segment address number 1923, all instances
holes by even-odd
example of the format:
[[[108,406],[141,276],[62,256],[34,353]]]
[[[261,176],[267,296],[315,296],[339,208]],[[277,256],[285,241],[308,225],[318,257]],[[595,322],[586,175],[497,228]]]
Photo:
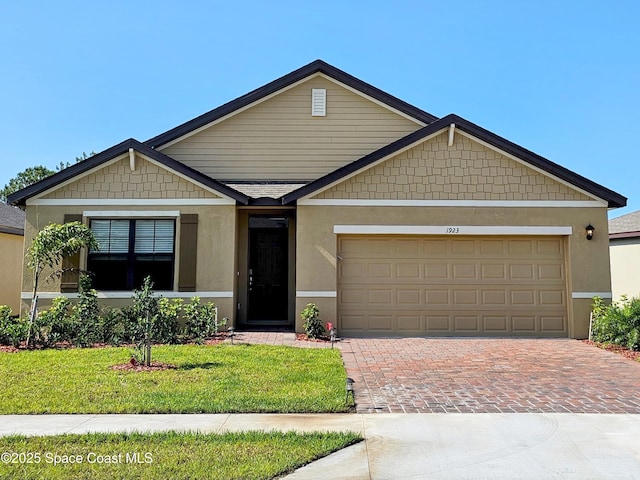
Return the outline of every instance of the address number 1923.
[[[460,228],[458,227],[446,227],[446,233],[449,234],[456,234],[460,233]]]

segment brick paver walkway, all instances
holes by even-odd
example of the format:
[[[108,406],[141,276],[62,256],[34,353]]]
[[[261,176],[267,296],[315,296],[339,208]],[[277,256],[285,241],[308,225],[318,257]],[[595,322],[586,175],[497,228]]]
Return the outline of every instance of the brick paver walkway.
[[[347,338],[338,343],[348,375],[355,380],[355,399],[358,413],[391,412],[426,413],[461,412],[494,413],[552,412],[591,413],[627,413],[640,414],[640,363],[574,340],[558,339],[407,338],[403,339],[373,339]],[[285,344],[309,347],[328,347],[324,344],[296,341],[293,333],[242,333],[236,339],[253,343]]]

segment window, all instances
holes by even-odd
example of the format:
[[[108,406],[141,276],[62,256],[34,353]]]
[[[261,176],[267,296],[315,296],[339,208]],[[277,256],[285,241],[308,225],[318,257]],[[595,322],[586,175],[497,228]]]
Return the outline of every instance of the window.
[[[109,220],[91,220],[90,226],[100,246],[98,251],[89,251],[87,270],[94,274],[94,287],[99,290],[132,290],[141,286],[145,277],[151,275],[156,290],[172,290],[175,258],[175,221],[166,219],[136,220],[113,219]]]

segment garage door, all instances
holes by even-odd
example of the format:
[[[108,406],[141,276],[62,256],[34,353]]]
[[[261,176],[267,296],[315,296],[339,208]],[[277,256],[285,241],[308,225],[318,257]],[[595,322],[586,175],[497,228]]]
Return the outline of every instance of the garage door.
[[[567,292],[563,237],[500,237],[468,236],[464,237],[420,236],[339,235],[338,240],[338,312],[340,333],[347,335],[393,334],[519,336],[567,336]]]

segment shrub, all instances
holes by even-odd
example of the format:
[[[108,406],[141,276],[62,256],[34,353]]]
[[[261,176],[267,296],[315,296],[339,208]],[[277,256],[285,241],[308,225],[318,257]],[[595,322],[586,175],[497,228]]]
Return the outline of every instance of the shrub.
[[[102,340],[102,336],[100,330],[100,309],[98,303],[96,290],[92,288],[92,283],[89,275],[81,275],[79,281],[79,299],[77,304],[72,308],[71,341],[75,346],[87,346]]]
[[[317,306],[313,303],[309,303],[306,307],[301,313],[301,317],[304,321],[303,326],[308,337],[313,339],[321,337],[325,332],[325,330],[321,320],[319,318],[319,310]]]
[[[0,305],[0,344],[11,345],[15,347],[19,346],[22,341],[26,339],[28,327],[28,322],[19,318],[14,318],[10,307],[6,305]]]
[[[116,346],[126,342],[131,342],[131,337],[127,336],[127,318],[121,309],[113,308],[107,308],[102,311],[99,320],[98,337],[98,341],[101,342]]]
[[[73,322],[70,316],[70,300],[63,296],[54,299],[50,308],[38,314],[33,326],[33,336],[35,344],[45,348],[54,346],[56,343],[70,340],[72,334]]]
[[[611,343],[624,346],[632,350],[640,350],[640,298],[636,297],[629,300],[627,297],[623,297],[619,302],[613,302],[607,305],[600,297],[595,297],[593,307],[592,338],[596,341],[606,343]]]
[[[160,298],[158,301],[158,312],[153,327],[152,337],[155,342],[162,343],[175,343],[177,339],[178,329],[178,323],[182,308],[183,300],[179,298],[173,300],[166,298]]]
[[[213,303],[209,302],[201,305],[199,297],[193,297],[190,303],[184,306],[184,316],[186,320],[185,332],[185,336],[189,339],[195,340],[197,343],[201,343],[207,338],[218,334],[219,327],[227,321],[218,324],[217,313],[217,306]]]

